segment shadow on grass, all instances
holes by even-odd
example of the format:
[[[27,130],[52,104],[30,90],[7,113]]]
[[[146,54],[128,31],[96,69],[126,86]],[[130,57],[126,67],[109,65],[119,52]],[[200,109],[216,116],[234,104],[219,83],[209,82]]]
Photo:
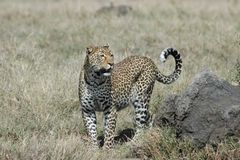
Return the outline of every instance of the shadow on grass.
[[[119,132],[118,135],[114,137],[115,144],[122,144],[127,142],[131,140],[133,139],[131,138],[133,138],[135,134],[133,129],[132,128],[128,128],[126,129],[125,129]],[[102,135],[98,137],[98,141],[100,142],[100,147],[102,147],[104,143],[104,136]]]

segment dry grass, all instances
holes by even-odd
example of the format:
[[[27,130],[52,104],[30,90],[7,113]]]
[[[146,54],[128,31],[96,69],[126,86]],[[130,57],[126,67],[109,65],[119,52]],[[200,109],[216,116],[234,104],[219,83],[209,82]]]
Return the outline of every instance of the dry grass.
[[[240,36],[239,8],[240,4],[237,0],[220,0],[216,2],[212,0],[204,0],[200,2],[191,0],[184,0],[180,3],[176,0],[165,0],[161,1],[153,0],[144,0],[140,2],[136,0],[120,0],[115,3],[132,5],[133,11],[125,16],[118,17],[116,13],[95,15],[96,10],[110,3],[106,0],[96,1],[90,0],[86,1],[82,0],[44,0],[40,1],[34,0],[1,0],[0,5],[0,94],[0,159],[109,159],[129,157],[134,156],[132,152],[133,145],[129,143],[122,145],[117,145],[115,150],[109,152],[100,150],[93,152],[86,141],[86,133],[83,128],[77,93],[78,77],[84,55],[85,47],[91,44],[101,45],[109,43],[118,61],[129,55],[135,54],[148,56],[159,64],[158,57],[161,50],[169,46],[174,46],[183,54],[184,70],[181,77],[175,84],[168,86],[156,83],[151,103],[152,111],[156,110],[160,105],[163,98],[168,94],[181,92],[188,85],[195,74],[204,67],[208,67],[227,80],[231,80],[232,74],[237,58],[239,58]],[[188,142],[179,142],[171,136],[160,137],[159,143],[152,143],[150,139],[156,136],[151,134],[146,138],[150,142],[150,148],[155,147],[150,153],[153,158],[160,159],[179,159],[181,155],[178,149],[182,147],[183,156],[189,152],[194,155],[187,158],[200,157],[207,150],[193,152]],[[130,108],[121,112],[118,118],[118,131],[132,126],[132,113]],[[158,65],[165,74],[173,70],[173,59],[164,64]],[[234,148],[225,147],[223,152],[227,154]],[[168,130],[153,132],[153,134],[168,133]],[[213,158],[219,153],[212,151]],[[165,147],[168,143],[172,144],[171,148]],[[102,133],[102,127],[99,127],[99,132]],[[98,115],[99,121],[103,118]]]
[[[218,160],[225,160],[230,159],[232,160],[239,159],[240,155],[240,144],[235,141],[237,140],[232,139],[228,139],[216,146],[207,145],[206,147],[200,150],[196,148],[192,145],[191,141],[187,139],[183,140],[179,140],[175,138],[175,132],[171,129],[167,128],[161,129],[156,128],[150,130],[139,140],[135,142],[132,142],[133,150],[132,152],[134,156],[138,157],[141,159],[145,159],[149,158],[162,160],[163,159],[189,159],[193,160],[197,159]]]

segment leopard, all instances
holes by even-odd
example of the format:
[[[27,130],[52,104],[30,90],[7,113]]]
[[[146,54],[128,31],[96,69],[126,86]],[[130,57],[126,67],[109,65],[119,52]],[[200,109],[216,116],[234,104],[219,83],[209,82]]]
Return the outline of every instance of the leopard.
[[[89,136],[91,140],[91,144],[95,147],[99,148],[100,147],[97,136],[97,123],[96,112],[103,112],[104,122],[104,143],[103,148],[109,149],[113,148],[117,116],[117,112],[125,108],[131,104],[134,108],[134,113],[135,115],[134,120],[136,128],[136,133],[149,127],[150,122],[151,124],[151,114],[149,110],[149,105],[155,81],[165,84],[170,84],[176,81],[180,76],[182,69],[182,61],[181,54],[175,49],[170,47],[163,50],[160,54],[160,61],[165,62],[170,55],[174,57],[175,61],[175,69],[171,74],[167,76],[161,73],[154,61],[146,56],[138,56],[136,55],[130,56],[115,64],[114,61],[114,56],[108,44],[102,46],[98,45],[96,46],[90,46],[86,48],[86,53],[84,62],[81,70],[80,71],[78,90],[83,122]]]

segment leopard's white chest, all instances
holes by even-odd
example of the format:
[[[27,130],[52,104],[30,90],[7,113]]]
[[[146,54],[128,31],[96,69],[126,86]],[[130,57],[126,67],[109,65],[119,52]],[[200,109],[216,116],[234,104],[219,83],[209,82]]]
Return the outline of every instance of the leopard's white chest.
[[[88,107],[90,109],[97,111],[103,111],[104,109],[105,108],[111,105],[111,90],[106,87],[103,86],[99,87],[100,86],[96,87],[86,85],[83,90],[82,92],[81,103],[84,107]]]

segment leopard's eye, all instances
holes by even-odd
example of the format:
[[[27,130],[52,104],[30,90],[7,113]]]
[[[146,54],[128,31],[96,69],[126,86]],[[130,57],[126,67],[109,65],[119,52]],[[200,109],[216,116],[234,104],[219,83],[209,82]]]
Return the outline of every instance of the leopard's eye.
[[[104,54],[99,55],[102,57],[104,57]]]
[[[112,54],[109,56],[113,57],[115,55]]]

